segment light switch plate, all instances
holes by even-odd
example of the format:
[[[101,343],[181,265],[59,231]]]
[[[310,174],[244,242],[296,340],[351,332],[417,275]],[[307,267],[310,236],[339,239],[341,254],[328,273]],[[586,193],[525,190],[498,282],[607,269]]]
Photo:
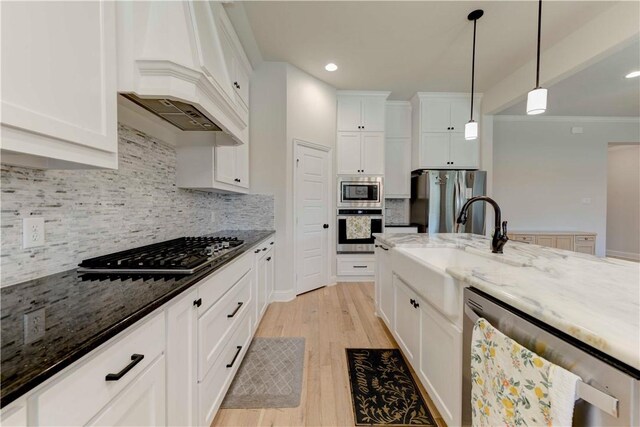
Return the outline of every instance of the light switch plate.
[[[29,217],[27,218],[23,218],[23,248],[26,249],[36,247],[43,246],[45,242],[44,217]]]

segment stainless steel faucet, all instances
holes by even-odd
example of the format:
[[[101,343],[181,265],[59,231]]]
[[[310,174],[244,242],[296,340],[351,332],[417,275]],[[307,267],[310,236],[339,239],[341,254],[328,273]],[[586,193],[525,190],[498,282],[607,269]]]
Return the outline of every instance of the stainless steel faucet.
[[[484,196],[479,196],[468,199],[463,206],[457,219],[457,224],[465,224],[467,220],[467,212],[470,205],[477,201],[483,201],[489,203],[494,208],[495,214],[494,233],[493,231],[491,246],[493,253],[503,253],[503,248],[509,239],[507,235],[507,221],[501,222],[501,210],[497,203],[491,198]]]

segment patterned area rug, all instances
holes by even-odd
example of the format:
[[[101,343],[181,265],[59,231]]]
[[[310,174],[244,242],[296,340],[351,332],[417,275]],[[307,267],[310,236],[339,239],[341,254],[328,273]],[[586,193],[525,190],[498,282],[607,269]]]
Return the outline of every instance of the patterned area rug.
[[[346,349],[355,421],[355,425],[418,425],[437,426],[425,403],[407,365],[398,349]]]
[[[254,338],[250,347],[222,403],[221,408],[282,408],[297,407],[300,403],[304,358],[305,338]]]

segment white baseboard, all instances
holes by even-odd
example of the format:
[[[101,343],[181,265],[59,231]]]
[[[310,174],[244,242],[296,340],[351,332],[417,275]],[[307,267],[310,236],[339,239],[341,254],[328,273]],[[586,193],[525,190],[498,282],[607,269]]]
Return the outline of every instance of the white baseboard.
[[[295,299],[296,295],[294,290],[287,290],[285,291],[273,291],[271,298],[271,302],[287,302],[292,300]]]
[[[619,258],[623,258],[635,261],[640,261],[640,254],[636,253],[619,251],[609,250],[606,251],[606,256],[616,257]]]

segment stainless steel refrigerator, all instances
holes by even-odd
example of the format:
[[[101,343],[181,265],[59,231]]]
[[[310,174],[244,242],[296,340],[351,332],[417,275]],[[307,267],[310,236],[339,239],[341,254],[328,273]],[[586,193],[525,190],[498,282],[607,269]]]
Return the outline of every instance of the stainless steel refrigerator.
[[[486,171],[446,170],[417,170],[412,173],[411,186],[410,220],[412,224],[418,226],[418,231],[422,233],[456,233],[456,219],[463,205],[469,198],[486,194]],[[473,203],[470,208],[467,223],[459,228],[459,232],[485,235],[485,203]]]

